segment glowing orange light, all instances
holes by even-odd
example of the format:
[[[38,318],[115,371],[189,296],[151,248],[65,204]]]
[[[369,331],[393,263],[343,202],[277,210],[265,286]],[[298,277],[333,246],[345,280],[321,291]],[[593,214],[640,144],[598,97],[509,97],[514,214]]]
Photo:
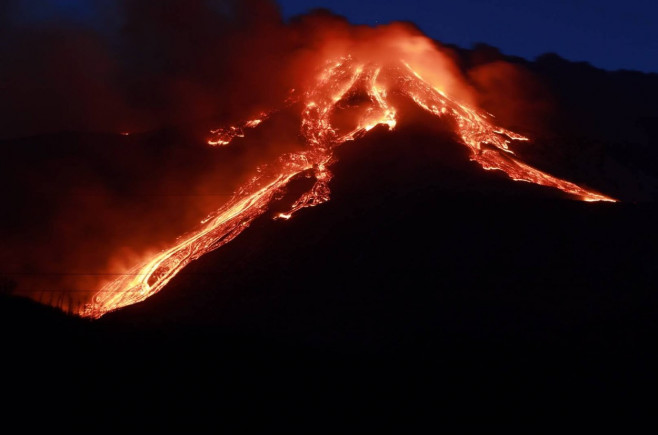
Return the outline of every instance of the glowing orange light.
[[[394,86],[397,93],[408,97],[429,113],[438,117],[452,117],[457,127],[457,133],[471,154],[470,158],[487,170],[501,170],[514,180],[534,183],[559,189],[583,201],[615,201],[613,199],[537,170],[519,160],[509,148],[510,142],[529,140],[525,137],[492,124],[487,115],[450,97],[440,89],[431,85],[408,63],[402,60],[379,65],[370,62],[362,63],[348,56],[327,62],[326,67],[318,74],[316,83],[296,98],[302,107],[301,132],[308,146],[305,151],[281,155],[275,164],[260,167],[257,175],[239,189],[225,205],[203,221],[198,229],[181,238],[169,248],[153,256],[142,264],[137,265],[126,275],[105,285],[81,311],[81,315],[97,318],[110,311],[139,302],[158,292],[185,266],[202,255],[229,243],[267,209],[268,205],[292,178],[305,171],[312,171],[315,176],[315,183],[310,190],[302,194],[286,213],[278,213],[274,218],[289,219],[300,209],[317,205],[330,199],[329,185],[332,175],[328,168],[333,158],[334,148],[358,137],[378,125],[384,125],[393,130],[396,126],[397,110],[388,98],[392,90],[386,86]],[[341,101],[357,90],[366,94],[369,100],[367,110],[362,111],[351,130],[341,131],[332,124],[332,117]],[[259,117],[236,126],[213,130],[209,145],[228,145],[235,137],[244,137],[245,129],[258,127],[269,115],[262,112]],[[380,80],[385,73],[387,80]]]

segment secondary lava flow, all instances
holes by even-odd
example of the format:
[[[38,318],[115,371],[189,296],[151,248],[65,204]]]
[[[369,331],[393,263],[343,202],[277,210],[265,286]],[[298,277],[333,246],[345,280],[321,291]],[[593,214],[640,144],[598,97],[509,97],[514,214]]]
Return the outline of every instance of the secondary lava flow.
[[[301,110],[301,133],[307,145],[303,151],[281,155],[275,163],[260,167],[255,175],[224,205],[204,220],[196,230],[180,238],[169,248],[148,259],[114,281],[106,283],[80,311],[81,316],[97,318],[108,312],[142,301],[158,292],[188,263],[232,240],[268,209],[269,203],[283,190],[290,180],[302,173],[313,173],[315,184],[297,199],[288,212],[277,214],[277,218],[288,219],[299,209],[324,203],[330,197],[329,182],[332,177],[329,167],[333,160],[333,150],[338,146],[359,137],[378,125],[386,125],[390,129],[396,128],[397,112],[391,97],[408,97],[433,116],[453,118],[462,143],[470,149],[470,158],[487,170],[501,170],[514,180],[530,182],[559,189],[582,201],[615,201],[608,197],[545,173],[522,162],[509,147],[511,141],[526,141],[525,137],[495,125],[490,116],[469,105],[461,103],[430,83],[405,59],[390,60],[380,63],[368,59],[363,61],[351,56],[342,56],[326,63],[313,83],[293,101],[285,103]],[[234,137],[244,136],[246,129],[257,128],[269,115],[263,112],[259,117],[236,126],[215,130],[209,144],[227,146]],[[335,116],[357,99],[358,106],[348,127],[336,125]]]

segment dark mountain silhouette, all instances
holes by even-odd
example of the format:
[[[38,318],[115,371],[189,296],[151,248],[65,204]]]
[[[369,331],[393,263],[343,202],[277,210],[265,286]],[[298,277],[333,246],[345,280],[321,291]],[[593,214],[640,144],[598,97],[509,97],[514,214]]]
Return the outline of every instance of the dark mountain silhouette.
[[[20,381],[6,394],[18,401],[54,407],[62,390],[80,393],[69,412],[77,414],[79,402],[113,418],[140,413],[142,408],[192,407],[195,415],[210,414],[222,420],[237,416],[232,411],[310,421],[318,428],[348,408],[365,425],[402,413],[413,422],[417,416],[461,412],[493,417],[584,413],[584,402],[598,406],[599,412],[645,412],[653,405],[640,397],[655,390],[658,237],[656,195],[658,172],[657,112],[658,76],[625,71],[607,72],[547,54],[534,62],[505,58],[488,46],[458,53],[464,66],[487,65],[503,59],[533,72],[555,99],[555,108],[541,129],[529,121],[521,130],[534,130],[535,143],[517,151],[539,168],[622,199],[619,204],[579,203],[552,189],[512,181],[498,171],[483,171],[455,140],[449,125],[432,124],[419,112],[403,119],[392,133],[381,127],[339,149],[330,203],[302,211],[290,221],[273,221],[272,215],[287,204],[306,179],[295,180],[284,197],[232,243],[193,262],[161,292],[142,303],[111,313],[97,321],[82,320],[27,300],[2,296],[1,314],[6,372]],[[50,141],[52,150],[86,136],[72,134],[5,142],[2,146],[7,156],[34,141]],[[138,151],[157,135],[157,143],[182,140],[172,130],[137,137],[132,143]],[[50,391],[36,398],[28,384]],[[14,190],[14,201],[30,201]],[[3,180],[7,186],[14,175],[4,172]],[[5,277],[3,288],[12,288],[11,277]]]

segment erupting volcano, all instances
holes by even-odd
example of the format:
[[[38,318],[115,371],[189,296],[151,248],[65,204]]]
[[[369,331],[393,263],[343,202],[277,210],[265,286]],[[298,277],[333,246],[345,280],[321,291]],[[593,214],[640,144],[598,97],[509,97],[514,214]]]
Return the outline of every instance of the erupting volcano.
[[[193,414],[178,420],[227,427],[255,420],[310,428],[346,418],[353,425],[428,423],[445,422],[439,415],[490,420],[523,415],[587,415],[582,403],[592,404],[598,418],[603,408],[630,421],[654,408],[645,398],[655,391],[658,280],[658,72],[649,61],[651,25],[629,38],[628,31],[651,13],[634,16],[627,4],[607,16],[573,5],[464,2],[373,2],[274,0],[4,0],[0,9],[0,184],[4,186],[0,219],[0,313],[5,373],[12,375],[2,388],[22,426],[38,412],[50,426],[67,415],[91,417],[90,427],[125,416],[147,415],[149,427],[187,409]]]
[[[191,261],[230,242],[267,210],[271,201],[281,194],[291,180],[301,175],[315,178],[313,186],[296,200],[288,212],[276,214],[275,218],[288,219],[300,209],[317,205],[329,200],[332,175],[330,168],[334,160],[334,148],[365,135],[376,126],[383,125],[392,130],[396,127],[398,112],[395,101],[401,98],[409,99],[431,115],[451,120],[463,145],[469,148],[470,158],[486,170],[501,170],[513,180],[533,183],[558,189],[581,201],[616,201],[609,197],[540,171],[523,162],[509,145],[516,141],[528,141],[526,137],[496,125],[494,117],[451,94],[452,78],[443,71],[436,75],[423,59],[440,56],[428,41],[411,40],[393,40],[394,51],[388,47],[369,54],[370,47],[360,47],[352,53],[342,53],[323,62],[305,86],[293,90],[291,97],[278,108],[237,125],[212,131],[211,146],[228,146],[234,138],[248,134],[249,130],[258,128],[271,114],[283,109],[301,112],[300,132],[306,146],[303,151],[282,154],[276,162],[260,166],[248,182],[237,190],[229,201],[201,222],[199,228],[181,237],[169,248],[135,266],[116,280],[106,283],[78,313],[83,316],[97,318],[113,310],[142,301],[163,289],[172,278]]]

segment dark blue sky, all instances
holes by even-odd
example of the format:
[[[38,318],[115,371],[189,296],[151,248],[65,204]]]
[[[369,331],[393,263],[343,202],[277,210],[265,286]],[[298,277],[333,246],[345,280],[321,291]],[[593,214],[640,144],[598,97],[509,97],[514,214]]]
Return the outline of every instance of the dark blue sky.
[[[415,22],[428,35],[438,40],[467,47],[477,42],[484,42],[499,47],[506,54],[523,56],[531,59],[544,52],[555,52],[570,60],[587,61],[596,66],[607,69],[631,69],[658,72],[658,0],[628,0],[622,1],[600,0],[375,0],[278,0],[286,17],[305,12],[315,7],[325,7],[349,18],[351,22],[362,24],[385,23],[396,20],[407,20]]]
[[[656,30],[658,19],[658,1],[654,0],[459,0],[446,1],[434,0],[278,0],[285,18],[319,7],[325,7],[347,17],[351,22],[370,25],[398,20],[413,21],[430,36],[441,41],[467,47],[477,42],[484,42],[499,47],[506,54],[523,56],[531,59],[544,52],[555,52],[570,60],[583,60],[606,69],[630,69],[658,72],[658,37]],[[27,0],[18,2],[19,10],[15,11],[23,21],[49,20],[55,17],[82,24],[97,22],[93,4],[112,4],[112,0],[102,0],[95,2],[84,0]]]

